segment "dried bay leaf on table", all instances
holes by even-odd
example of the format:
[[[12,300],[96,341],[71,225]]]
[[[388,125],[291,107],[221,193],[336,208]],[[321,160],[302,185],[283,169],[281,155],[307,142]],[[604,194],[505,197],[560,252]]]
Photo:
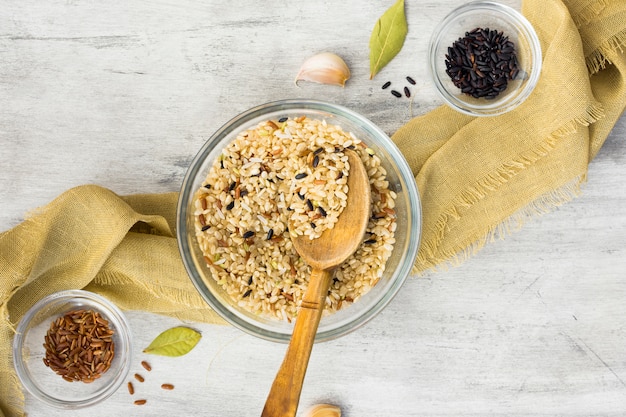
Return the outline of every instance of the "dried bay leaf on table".
[[[378,20],[372,32],[369,45],[370,49],[370,80],[396,56],[403,46],[408,30],[406,18],[404,0],[397,0],[395,4],[388,9]]]
[[[197,331],[187,327],[180,326],[178,327],[171,328],[159,334],[143,352],[146,353],[172,357],[181,356],[186,354],[194,348],[201,338],[201,334]]]

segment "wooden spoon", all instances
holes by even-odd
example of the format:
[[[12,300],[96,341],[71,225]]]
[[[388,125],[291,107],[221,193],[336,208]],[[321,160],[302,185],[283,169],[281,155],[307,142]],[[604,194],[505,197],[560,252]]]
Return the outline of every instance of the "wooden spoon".
[[[308,287],[304,295],[288,348],[285,357],[273,383],[262,413],[262,417],[294,417],[296,413],[306,371],[334,269],[354,253],[361,243],[369,220],[371,207],[371,193],[368,175],[358,154],[351,150],[345,150],[350,168],[348,179],[348,191],[347,204],[333,228],[325,230],[319,238],[311,239],[305,235],[293,239],[293,245],[300,256],[313,268]]]

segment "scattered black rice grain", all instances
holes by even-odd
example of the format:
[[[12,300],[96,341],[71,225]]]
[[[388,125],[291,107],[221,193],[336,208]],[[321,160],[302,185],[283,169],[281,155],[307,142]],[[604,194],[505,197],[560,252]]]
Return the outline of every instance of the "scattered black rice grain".
[[[203,186],[207,189],[211,189],[211,184],[206,184]]]
[[[242,297],[245,298],[249,296],[251,294],[252,290],[253,289],[248,289],[243,295]]]
[[[278,120],[279,123],[283,123],[287,121],[288,119],[288,117],[283,117],[279,119]]]
[[[314,210],[314,206],[310,199],[307,199],[306,202],[307,206],[311,212],[312,211]]]
[[[317,155],[315,155],[312,162],[312,165],[314,168],[318,166],[319,162],[319,156]]]
[[[303,201],[305,200],[305,195],[298,193],[297,192],[297,196]]]
[[[246,196],[249,192],[247,189],[242,189],[240,192],[240,197],[242,197]]]
[[[235,204],[234,200],[232,201],[226,206],[226,210],[229,211],[233,209]]]
[[[339,171],[337,175],[337,179],[336,177],[337,180],[342,178],[344,174],[343,175],[343,171]]]
[[[316,224],[313,222],[310,223],[310,224],[313,229],[315,229],[316,228]]]
[[[388,81],[386,82],[382,85],[382,89],[386,89],[392,84],[390,83],[392,82]]]
[[[308,176],[308,174],[306,173],[299,173],[295,175],[295,179],[300,180],[298,179],[302,179]]]
[[[408,81],[411,85],[415,85],[416,83],[414,79],[412,77],[408,76],[406,77],[407,83]]]
[[[250,277],[248,281],[248,285],[251,285],[253,282],[253,276],[250,276]]]
[[[365,241],[364,240],[364,244],[371,244],[376,243],[376,239],[369,239]]]
[[[230,191],[234,190],[237,185],[236,181],[233,181],[229,186],[229,191]]]
[[[209,229],[210,227],[210,225],[206,225],[202,227],[201,230],[202,231],[204,232],[205,231]]]
[[[391,94],[398,98],[402,97],[402,94],[399,92],[395,90],[391,90]]]
[[[502,32],[485,28],[475,28],[453,43],[448,49],[445,60],[446,72],[451,79],[454,85],[464,93],[475,98],[482,98],[493,99],[506,89],[509,81],[515,79],[519,72],[514,43]]]
[[[326,217],[327,216],[327,212],[320,206],[318,206],[318,210],[322,216],[322,217]]]
[[[353,150],[356,149],[356,146],[354,145],[350,145],[345,149],[349,149]]]
[[[409,98],[411,95],[409,88],[405,86],[404,89],[404,93],[407,98]]]
[[[246,239],[253,237],[255,234],[255,232],[253,231],[247,231],[243,234],[243,238]]]
[[[321,147],[319,148],[318,148],[314,151],[314,155],[317,155],[321,153],[321,151],[322,153],[324,149]]]
[[[269,229],[268,234],[267,232],[266,240],[271,240],[273,236],[274,232],[274,230],[273,229]]]

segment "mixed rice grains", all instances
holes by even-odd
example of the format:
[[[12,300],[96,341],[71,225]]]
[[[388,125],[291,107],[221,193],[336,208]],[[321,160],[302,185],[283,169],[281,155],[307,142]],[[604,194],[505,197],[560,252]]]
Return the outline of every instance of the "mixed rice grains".
[[[301,235],[316,239],[325,230],[333,227],[346,204],[349,167],[343,149],[354,149],[361,157],[369,176],[372,193],[372,213],[363,242],[355,253],[335,271],[326,302],[326,312],[336,311],[352,303],[371,289],[381,277],[395,242],[395,192],[389,189],[386,173],[376,153],[353,135],[325,121],[303,117],[264,121],[254,128],[243,131],[228,145],[210,168],[208,175],[195,197],[195,220],[197,240],[213,277],[238,305],[253,313],[288,321],[295,318],[310,275],[310,269],[293,248],[291,237]]]

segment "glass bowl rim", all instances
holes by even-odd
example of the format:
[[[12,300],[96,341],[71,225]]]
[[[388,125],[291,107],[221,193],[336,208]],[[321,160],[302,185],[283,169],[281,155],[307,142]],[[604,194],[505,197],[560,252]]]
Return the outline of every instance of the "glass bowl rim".
[[[92,292],[80,289],[62,290],[45,296],[30,307],[17,324],[12,347],[12,359],[15,371],[23,387],[37,399],[58,408],[71,409],[77,409],[93,405],[107,399],[117,391],[127,377],[130,370],[133,349],[132,344],[132,334],[128,320],[119,307],[103,296]],[[120,356],[121,363],[117,374],[113,376],[111,382],[92,395],[80,400],[66,400],[60,399],[39,388],[39,385],[33,382],[29,371],[26,370],[25,359],[22,354],[22,347],[31,322],[47,305],[79,299],[85,299],[96,305],[106,316],[107,320],[113,319],[122,347],[115,346],[115,354]]]
[[[447,105],[460,112],[472,116],[485,117],[501,115],[514,109],[526,100],[536,86],[540,75],[542,63],[542,50],[538,36],[533,26],[521,12],[505,4],[486,0],[475,0],[458,7],[449,12],[437,26],[431,35],[428,48],[429,63],[428,69],[437,92]],[[532,65],[526,81],[516,94],[505,100],[496,100],[484,105],[476,105],[457,97],[446,88],[441,80],[435,55],[440,48],[441,38],[449,26],[466,14],[482,11],[494,12],[501,19],[508,22],[516,27],[518,33],[525,39],[529,46]]]
[[[282,110],[289,111],[303,110],[308,111],[317,111],[344,118],[368,132],[369,135],[381,137],[386,143],[385,150],[396,165],[402,185],[407,188],[408,210],[407,217],[411,219],[410,228],[407,233],[409,244],[401,262],[396,269],[390,281],[392,285],[369,310],[335,328],[317,333],[315,343],[334,339],[350,332],[365,324],[379,313],[395,296],[410,274],[419,247],[421,236],[421,203],[418,189],[408,163],[395,144],[386,133],[366,117],[344,106],[313,99],[284,99],[264,103],[250,108],[240,113],[224,124],[206,140],[190,164],[182,184],[177,205],[176,222],[177,241],[184,266],[194,286],[208,305],[230,324],[251,335],[275,342],[289,342],[290,334],[260,328],[253,323],[234,314],[225,306],[215,299],[195,267],[187,239],[186,218],[188,214],[188,200],[194,192],[190,185],[199,173],[200,167],[214,145],[218,144],[227,134],[241,128],[248,123],[269,113]]]

